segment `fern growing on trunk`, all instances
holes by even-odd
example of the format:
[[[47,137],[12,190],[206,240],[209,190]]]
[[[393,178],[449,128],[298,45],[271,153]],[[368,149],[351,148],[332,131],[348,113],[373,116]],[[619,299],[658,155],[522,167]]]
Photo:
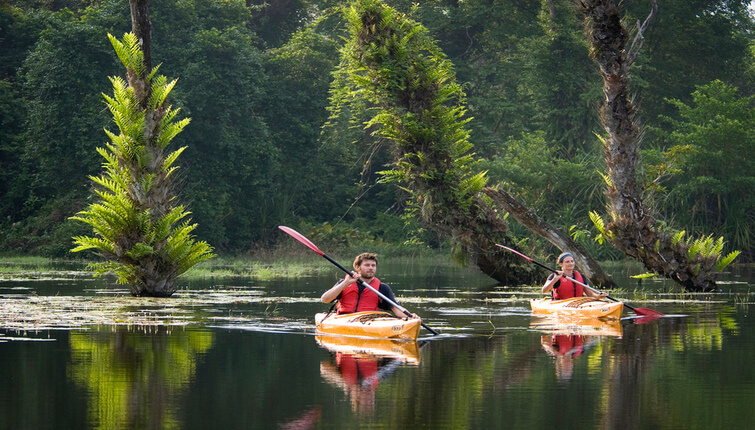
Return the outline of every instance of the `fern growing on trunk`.
[[[424,27],[378,0],[359,0],[351,2],[345,10],[351,36],[342,51],[342,62],[332,94],[332,111],[338,113],[347,105],[369,107],[371,118],[364,124],[377,137],[393,143],[393,163],[389,169],[381,172],[383,181],[398,183],[408,194],[412,212],[431,229],[443,236],[453,238],[456,255],[461,260],[468,258],[486,274],[502,282],[532,282],[538,274],[529,267],[525,267],[495,246],[495,242],[512,243],[515,239],[509,234],[507,223],[481,192],[487,181],[485,172],[475,173],[473,167],[476,161],[469,138],[463,89],[457,82],[451,63],[433,41]]]
[[[76,245],[72,252],[91,250],[106,261],[89,264],[96,274],[114,273],[119,283],[130,284],[132,295],[168,297],[176,291],[176,278],[196,264],[213,256],[212,249],[206,242],[196,241],[191,232],[197,227],[187,219],[189,212],[176,203],[175,184],[172,173],[178,168],[173,164],[186,147],[170,152],[165,151],[170,142],[190,122],[189,118],[175,122],[179,109],[172,109],[167,102],[167,97],[177,81],[168,81],[163,75],[156,75],[158,66],[146,74],[144,56],[138,38],[132,33],[127,33],[121,42],[110,34],[110,40],[120,60],[126,68],[128,82],[121,77],[111,77],[114,92],[112,97],[103,95],[120,133],[106,132],[111,141],[105,147],[96,149],[104,158],[104,173],[98,177],[90,177],[96,185],[95,193],[100,200],[71,218],[88,224],[93,228],[94,236],[79,236],[73,238]]]
[[[605,239],[626,255],[641,261],[649,270],[674,280],[688,290],[707,291],[716,289],[716,279],[719,273],[739,255],[739,250],[723,256],[723,239],[714,240],[711,236],[705,238],[681,240],[685,233],[672,230],[659,221],[643,197],[647,188],[639,179],[637,172],[641,164],[639,148],[642,136],[641,126],[636,117],[636,109],[630,97],[630,67],[641,46],[642,34],[656,10],[654,1],[652,13],[641,27],[634,43],[628,47],[629,35],[621,20],[621,3],[614,0],[581,0],[577,7],[584,16],[584,25],[592,56],[598,65],[604,82],[603,90],[604,96],[601,119],[607,135],[603,140],[607,172],[604,176],[608,201],[608,215],[605,220],[593,212],[590,216],[601,234],[601,239]]]

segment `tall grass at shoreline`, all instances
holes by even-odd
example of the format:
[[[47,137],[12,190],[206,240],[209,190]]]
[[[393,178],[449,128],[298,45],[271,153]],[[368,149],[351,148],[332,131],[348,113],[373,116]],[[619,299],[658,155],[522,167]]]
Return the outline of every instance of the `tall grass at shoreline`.
[[[258,249],[243,255],[220,255],[197,265],[182,276],[187,279],[212,277],[243,276],[265,279],[313,276],[324,271],[332,270],[333,266],[315,253],[297,243],[274,247],[273,249]],[[376,252],[382,261],[394,261],[399,259],[438,264],[452,264],[446,254],[438,250],[420,250],[397,246],[368,244],[364,246],[357,245],[325,252],[346,267],[350,267],[354,256],[362,252]],[[0,274],[11,276],[22,276],[37,272],[70,271],[86,272],[89,260],[75,259],[65,260],[36,256],[0,256]]]

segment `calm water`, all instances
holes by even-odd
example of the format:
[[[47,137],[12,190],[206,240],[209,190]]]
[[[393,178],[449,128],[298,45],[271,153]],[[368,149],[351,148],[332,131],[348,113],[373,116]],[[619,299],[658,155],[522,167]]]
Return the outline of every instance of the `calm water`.
[[[0,282],[0,310],[17,323],[41,313],[53,329],[0,330],[0,429],[173,428],[188,429],[307,428],[706,429],[751,428],[755,420],[755,335],[752,315],[754,276],[745,270],[728,274],[720,294],[680,295],[672,283],[646,281],[643,290],[652,294],[634,296],[636,282],[625,277],[640,270],[615,268],[613,272],[630,293],[620,293],[629,304],[661,311],[670,316],[641,324],[629,317],[614,325],[583,325],[544,320],[530,315],[527,300],[539,296],[535,288],[511,288],[497,285],[474,271],[381,263],[378,275],[394,289],[400,302],[443,334],[434,338],[424,329],[417,344],[383,342],[356,345],[374,354],[352,355],[340,339],[315,337],[312,316],[328,308],[316,299],[339,276],[336,271],[304,280],[260,281],[239,278],[186,282],[186,288],[167,301],[132,299],[103,281],[59,279]],[[93,304],[118,301],[129,307],[109,314]],[[71,330],[79,312],[96,321]]]

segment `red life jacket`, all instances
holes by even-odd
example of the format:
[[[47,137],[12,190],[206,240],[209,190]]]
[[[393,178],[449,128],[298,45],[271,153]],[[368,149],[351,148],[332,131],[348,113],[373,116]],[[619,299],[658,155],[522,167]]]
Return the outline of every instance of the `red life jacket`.
[[[583,297],[583,286],[568,279],[564,276],[558,281],[558,285],[553,288],[552,293],[553,291],[552,297],[554,300],[558,300],[576,297]],[[574,270],[572,278],[580,282],[584,283],[583,277],[578,271]]]
[[[341,293],[337,308],[337,313],[340,314],[367,311],[375,311],[379,310],[378,306],[380,302],[380,297],[370,289],[366,287],[360,293],[360,289],[357,283],[353,283],[344,289]],[[381,281],[377,278],[373,278],[369,284],[375,289],[379,291]]]

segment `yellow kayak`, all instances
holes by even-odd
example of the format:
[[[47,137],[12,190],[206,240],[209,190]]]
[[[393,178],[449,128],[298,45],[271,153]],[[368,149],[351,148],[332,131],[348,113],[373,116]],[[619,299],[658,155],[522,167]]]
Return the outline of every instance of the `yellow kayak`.
[[[319,313],[315,315],[317,333],[350,336],[382,338],[416,340],[420,329],[421,319],[402,319],[386,312],[357,312],[338,315],[334,313],[329,314]]]
[[[623,302],[609,302],[587,297],[580,297],[561,300],[553,300],[549,298],[534,299],[529,302],[534,313],[587,318],[595,318],[620,319],[623,309]]]

